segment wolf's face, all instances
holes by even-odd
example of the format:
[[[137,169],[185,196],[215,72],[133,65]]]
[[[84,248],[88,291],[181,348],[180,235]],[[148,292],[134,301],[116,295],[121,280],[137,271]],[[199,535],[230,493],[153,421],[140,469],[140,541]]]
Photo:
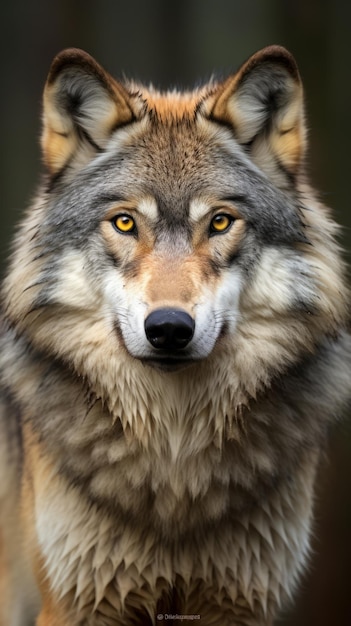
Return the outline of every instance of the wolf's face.
[[[223,83],[211,84],[195,92],[160,94],[138,86],[118,84],[87,55],[77,51],[64,52],[54,61],[45,90],[43,150],[51,175],[50,184],[21,233],[21,253],[7,290],[10,313],[38,345],[72,362],[78,371],[97,381],[103,368],[118,373],[123,363],[138,361],[163,371],[177,370],[199,361],[228,358],[243,372],[254,368],[259,379],[267,381],[268,372],[294,361],[299,352],[310,349],[326,320],[338,317],[339,285],[333,274],[334,256],[328,266],[313,248],[325,245],[319,235],[322,218],[328,238],[332,229],[324,215],[318,215],[319,227],[314,231],[316,206],[305,208],[300,182],[304,145],[302,90],[295,64],[287,52],[273,46],[252,57],[238,73]]]
[[[209,356],[221,335],[234,331],[237,320],[241,277],[239,266],[233,262],[241,246],[245,231],[244,220],[235,203],[234,187],[217,180],[224,172],[214,163],[221,160],[221,149],[201,137],[201,131],[178,122],[176,129],[172,124],[165,129],[159,122],[153,122],[146,128],[137,129],[127,136],[124,145],[112,141],[107,154],[102,156],[98,165],[102,178],[111,181],[106,204],[100,207],[99,233],[103,247],[93,264],[98,274],[99,258],[109,257],[109,266],[102,271],[100,279],[104,292],[104,301],[113,319],[116,338],[131,356],[163,369],[173,369]],[[104,182],[101,190],[106,193]]]
[[[123,345],[132,356],[167,369],[208,357],[221,338],[234,335],[239,315],[239,302],[242,283],[248,281],[250,271],[260,256],[263,243],[292,244],[302,239],[302,229],[294,201],[273,187],[250,162],[235,139],[217,124],[206,122],[200,115],[191,125],[187,119],[167,122],[147,119],[125,136],[124,143],[118,137],[111,141],[108,150],[92,166],[91,180],[102,182],[93,201],[99,212],[100,226],[105,248],[99,255],[105,259],[107,250],[110,256],[110,267],[101,277],[105,290],[105,297],[114,316],[116,330]],[[105,207],[100,199],[102,193],[109,197]],[[253,207],[258,207],[256,217]]]

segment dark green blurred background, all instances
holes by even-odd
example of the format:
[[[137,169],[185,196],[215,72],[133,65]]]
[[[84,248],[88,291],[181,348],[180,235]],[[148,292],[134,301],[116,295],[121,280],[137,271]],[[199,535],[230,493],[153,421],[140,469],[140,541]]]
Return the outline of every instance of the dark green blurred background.
[[[1,149],[0,268],[2,272],[13,229],[34,192],[41,169],[38,141],[40,130],[41,93],[52,57],[65,46],[85,48],[113,74],[137,78],[161,86],[187,86],[214,73],[234,70],[253,52],[271,43],[279,43],[289,48],[296,57],[305,86],[310,136],[310,174],[324,201],[333,207],[336,218],[344,226],[340,241],[348,251],[351,247],[349,198],[351,182],[350,163],[351,125],[350,118],[351,96],[351,4],[344,0],[171,0],[128,1],[108,0],[7,0],[1,7]],[[300,588],[295,605],[281,621],[288,626],[351,626],[351,497],[351,430],[346,421],[334,434],[329,455],[319,481],[313,558]]]

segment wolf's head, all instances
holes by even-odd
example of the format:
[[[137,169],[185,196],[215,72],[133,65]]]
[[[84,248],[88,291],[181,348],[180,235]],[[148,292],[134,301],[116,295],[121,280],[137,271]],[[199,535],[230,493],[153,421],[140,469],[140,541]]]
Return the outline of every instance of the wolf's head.
[[[303,178],[306,139],[302,88],[295,61],[285,49],[273,45],[252,56],[237,73],[222,82],[212,82],[192,92],[160,93],[137,84],[116,82],[86,53],[73,49],[62,52],[53,62],[44,92],[42,149],[49,174],[45,186],[20,231],[11,271],[4,286],[8,316],[35,346],[72,364],[78,373],[87,377],[95,390],[115,388],[117,379],[131,370],[146,371],[151,378],[183,375],[186,366],[189,378],[204,375],[204,363],[228,370],[239,381],[238,386],[253,395],[261,384],[269,384],[270,377],[309,351],[327,334],[333,332],[344,315],[344,294],[337,248],[333,240],[335,227],[324,210],[313,198]]]

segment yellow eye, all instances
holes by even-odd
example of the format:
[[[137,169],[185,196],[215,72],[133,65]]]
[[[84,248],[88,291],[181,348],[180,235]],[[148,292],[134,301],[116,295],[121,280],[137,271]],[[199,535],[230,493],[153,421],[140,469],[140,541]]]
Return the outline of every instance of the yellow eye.
[[[234,220],[232,217],[225,214],[216,214],[212,219],[210,225],[210,234],[223,233],[228,230]]]
[[[120,233],[127,234],[131,233],[136,230],[136,225],[134,219],[130,216],[126,214],[122,214],[117,216],[113,219],[113,223],[115,227]]]

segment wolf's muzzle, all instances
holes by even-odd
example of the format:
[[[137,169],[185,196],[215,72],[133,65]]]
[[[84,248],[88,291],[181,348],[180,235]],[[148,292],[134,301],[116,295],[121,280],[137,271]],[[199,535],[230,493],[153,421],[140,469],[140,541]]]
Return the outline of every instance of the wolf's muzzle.
[[[193,337],[195,328],[195,321],[188,313],[180,309],[166,308],[160,308],[149,314],[145,321],[145,333],[148,340],[153,347],[159,350],[170,351],[180,350],[186,347]]]

